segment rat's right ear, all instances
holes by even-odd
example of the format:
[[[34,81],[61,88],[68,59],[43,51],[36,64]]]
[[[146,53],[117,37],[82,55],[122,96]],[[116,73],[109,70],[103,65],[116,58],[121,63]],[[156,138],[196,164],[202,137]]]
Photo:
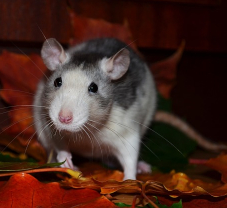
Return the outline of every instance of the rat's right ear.
[[[65,62],[67,57],[65,52],[63,48],[59,42],[55,39],[54,38],[50,38],[45,41],[42,47],[41,54],[41,56],[45,65],[46,65],[48,69],[53,70],[54,70],[61,64]]]

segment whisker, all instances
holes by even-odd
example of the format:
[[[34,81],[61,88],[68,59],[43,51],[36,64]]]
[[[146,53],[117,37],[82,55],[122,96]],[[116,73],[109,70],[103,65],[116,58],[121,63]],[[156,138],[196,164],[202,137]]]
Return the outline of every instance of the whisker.
[[[2,133],[10,128],[18,123],[20,123],[22,121],[33,118],[33,116],[29,116],[29,117],[24,118],[16,122],[15,122],[9,126],[5,128],[3,128],[5,129],[1,131],[0,134],[2,134]]]
[[[109,120],[109,121],[118,125],[121,126],[125,127],[133,131],[131,131],[131,132],[135,131],[133,132],[137,132],[135,130],[123,124],[120,124],[120,123]],[[156,158],[160,160],[160,159],[147,145],[141,140],[140,142],[153,154]]]
[[[5,148],[2,148],[4,149],[0,152],[3,152],[15,139],[28,129],[34,125],[34,123],[30,125],[18,134],[9,142]]]
[[[0,113],[0,115],[6,114],[12,112],[22,110],[28,109],[28,107],[26,108],[19,108],[10,110]],[[0,107],[0,109],[1,109],[1,108]]]
[[[101,152],[102,157],[102,161],[104,161],[103,156],[103,154],[101,146],[98,140],[92,132],[93,131],[90,131],[88,127],[85,125],[83,126],[92,134],[94,138],[97,142],[99,146],[99,148]]]
[[[32,139],[35,135],[37,132],[36,130],[28,140],[28,143],[25,149],[24,155],[25,154],[26,154],[28,147]],[[34,124],[33,123],[33,125],[34,125]]]
[[[39,29],[42,34],[44,38],[47,42],[50,48],[53,50],[48,40],[41,29],[37,23],[38,30]]]
[[[36,94],[34,93],[33,93],[25,91],[12,89],[0,89],[0,91],[9,91],[18,92],[26,94],[33,96]]]
[[[90,119],[88,120],[95,123],[96,123],[103,126],[112,132],[116,135],[117,135],[120,140],[124,146],[126,150],[127,150],[129,155],[131,155],[131,154],[124,142],[125,141],[136,151],[134,147],[121,135],[117,134],[119,133],[114,130],[101,123],[94,121]],[[121,137],[124,139],[123,141],[121,138]]]
[[[88,137],[91,142],[92,146],[92,158],[94,154],[94,145],[92,141],[92,139],[86,131],[86,130],[83,129],[85,128],[82,128],[86,126],[84,125],[83,125],[83,127],[81,127],[83,131],[87,134]]]
[[[97,128],[93,125],[88,122],[87,124],[94,128],[96,131],[104,136],[105,136],[104,133]],[[111,153],[108,143],[106,146],[108,147],[109,153],[110,155],[110,151]],[[97,141],[98,143],[98,140]],[[107,155],[108,157],[108,154]],[[108,159],[107,158],[107,160],[108,160]]]
[[[132,119],[130,119],[131,121],[136,123],[140,125],[141,126],[142,126],[151,131],[163,139],[168,143],[174,148],[184,157],[185,157],[181,151],[173,144],[167,139],[161,135],[157,132],[150,128],[150,127],[143,124],[139,122]],[[110,115],[112,114],[108,114],[106,115]]]
[[[52,121],[49,121],[50,122],[46,124],[45,125],[41,131],[39,132],[38,139],[42,133],[49,125],[53,123]],[[47,122],[48,122],[48,121],[47,121]]]
[[[45,106],[41,106],[33,105],[10,105],[12,106],[8,106],[0,108],[0,110],[2,110],[10,108],[19,108],[16,110],[23,109],[18,107],[31,107],[44,108],[49,109]]]
[[[47,76],[46,75],[36,63],[27,55],[18,47],[12,42],[13,45],[23,54],[28,58],[29,58],[29,59],[37,68],[37,70],[38,68],[40,72],[44,75],[47,80],[49,80]]]

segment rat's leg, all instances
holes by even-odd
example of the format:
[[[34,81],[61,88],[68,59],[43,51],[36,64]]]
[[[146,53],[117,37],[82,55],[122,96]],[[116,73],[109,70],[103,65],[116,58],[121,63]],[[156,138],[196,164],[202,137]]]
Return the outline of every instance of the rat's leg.
[[[137,168],[137,164],[139,152],[140,137],[139,134],[133,133],[128,131],[126,135],[122,138],[121,137],[120,143],[121,141],[120,147],[117,148],[117,151],[115,155],[121,164],[124,171],[124,180],[129,179],[136,179]]]
[[[152,171],[151,165],[147,163],[144,161],[139,161],[137,165],[137,173],[151,173]]]
[[[65,161],[65,163],[60,166],[64,168],[69,168],[74,170],[78,170],[79,169],[75,166],[74,165],[72,161],[72,155],[70,151],[66,150],[57,150],[57,160],[58,162],[62,162]]]
[[[64,164],[61,165],[61,167],[65,168],[69,168],[74,170],[78,170],[79,169],[75,166],[74,165],[72,161],[72,155],[67,145],[66,146],[66,141],[63,141],[65,140],[59,138],[55,138],[57,142],[56,141],[54,149],[56,153],[56,158],[58,162],[62,162],[65,161]]]

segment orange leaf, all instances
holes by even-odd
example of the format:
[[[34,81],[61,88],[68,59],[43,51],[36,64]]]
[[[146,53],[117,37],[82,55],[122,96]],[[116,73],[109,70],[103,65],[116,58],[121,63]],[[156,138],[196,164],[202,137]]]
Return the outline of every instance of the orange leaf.
[[[21,174],[16,174],[11,177],[8,182],[0,184],[0,201],[1,207],[5,208],[12,207],[20,208],[21,207],[25,208],[38,207],[71,207],[77,205],[77,207],[115,207],[113,203],[108,200],[104,197],[100,197],[100,194],[95,191],[87,189],[76,190],[74,189],[64,189],[60,187],[59,183],[55,182],[45,184],[40,182],[29,174],[19,173]]]
[[[166,97],[166,99],[170,98],[170,93],[175,84],[176,75],[177,65],[179,62],[181,58],[185,45],[185,41],[182,41],[182,42],[178,49],[173,55],[166,59],[153,64],[152,63],[151,69],[152,73],[153,73],[158,90],[165,99]]]
[[[82,42],[85,41],[96,38],[102,38],[107,37],[116,38],[127,44],[129,44],[132,48],[136,49],[136,45],[132,42],[134,41],[132,37],[132,35],[128,27],[127,20],[123,25],[119,24],[116,24],[110,23],[102,19],[95,19],[83,17],[78,15],[71,10],[69,10],[69,12],[73,29],[73,38],[70,42],[71,46]]]

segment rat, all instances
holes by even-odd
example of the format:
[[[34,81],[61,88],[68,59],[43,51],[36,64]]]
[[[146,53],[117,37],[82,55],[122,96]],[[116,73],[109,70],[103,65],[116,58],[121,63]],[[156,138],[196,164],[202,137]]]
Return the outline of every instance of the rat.
[[[55,38],[51,38],[44,41],[41,51],[41,56],[45,65],[49,70],[47,75],[42,79],[38,85],[34,101],[34,117],[36,130],[39,140],[46,150],[49,155],[53,149],[53,158],[52,162],[60,162],[65,161],[62,167],[77,169],[72,162],[72,153],[87,157],[103,159],[114,156],[120,164],[124,173],[124,180],[129,179],[136,179],[137,170],[141,171],[150,172],[150,166],[143,162],[138,162],[141,140],[146,132],[148,126],[151,122],[156,109],[157,95],[154,80],[147,64],[132,49],[122,42],[116,39],[110,38],[104,38],[94,39],[77,45],[65,51],[60,43]]]

